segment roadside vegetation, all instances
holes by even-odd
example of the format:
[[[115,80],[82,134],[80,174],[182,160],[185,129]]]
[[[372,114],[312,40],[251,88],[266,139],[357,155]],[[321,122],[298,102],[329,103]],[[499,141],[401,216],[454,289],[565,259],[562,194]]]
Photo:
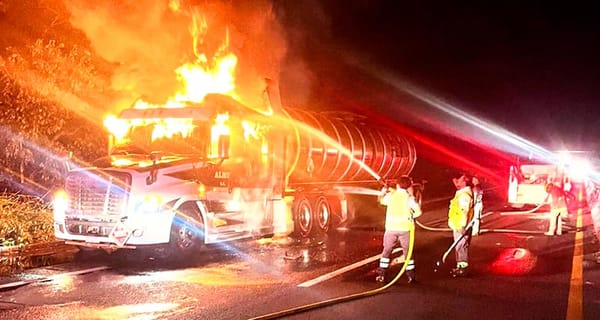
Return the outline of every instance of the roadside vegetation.
[[[38,258],[23,254],[30,244],[36,243],[41,244],[54,242],[53,223],[51,210],[48,204],[39,198],[31,196],[10,194],[0,194],[0,274],[5,274],[26,268],[33,265],[44,264],[43,257]]]
[[[103,155],[107,143],[101,120],[104,104],[111,99],[110,81],[112,65],[97,56],[91,48],[88,40],[82,32],[72,27],[69,21],[69,14],[61,2],[42,0],[0,1],[0,29],[4,35],[0,38],[0,137],[0,232],[0,274],[46,263],[43,259],[51,259],[50,255],[29,256],[33,250],[39,250],[34,244],[55,243],[50,202],[53,192],[62,184],[66,171],[65,161],[68,154],[73,154],[72,164],[84,165]]]

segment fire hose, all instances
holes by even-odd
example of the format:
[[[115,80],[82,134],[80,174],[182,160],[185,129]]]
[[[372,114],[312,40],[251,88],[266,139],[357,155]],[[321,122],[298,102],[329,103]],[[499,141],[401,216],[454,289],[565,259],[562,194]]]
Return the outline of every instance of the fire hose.
[[[472,228],[474,224],[475,220],[476,219],[472,219],[466,227],[464,232],[461,235],[461,236],[456,239],[444,253],[441,260],[436,261],[434,268],[434,272],[437,272],[441,266],[441,265],[445,263],[446,259],[452,250],[457,246],[459,242],[469,235],[472,231]]]
[[[415,226],[411,225],[409,232],[409,247],[402,267],[396,276],[390,282],[383,286],[376,289],[366,291],[334,298],[300,306],[256,317],[251,318],[248,320],[259,320],[274,319],[299,313],[336,304],[350,301],[371,296],[382,293],[397,282],[404,273],[412,256],[414,244],[414,238]],[[437,272],[439,268],[443,264],[450,253],[456,246],[463,239],[471,232],[475,219],[472,219],[461,236],[456,239],[444,253],[441,260],[435,262],[434,272]],[[492,232],[516,232],[537,233],[534,231],[529,231],[506,229],[481,229],[479,233]],[[416,225],[426,230],[433,231],[451,231],[451,228],[436,228],[427,226],[415,220]],[[539,209],[545,203],[542,203],[531,210],[520,213],[532,213]],[[498,211],[490,211],[479,217],[482,219]],[[387,183],[383,183],[386,188]]]
[[[525,233],[539,233],[541,232],[533,231],[522,230],[512,229],[480,229],[478,233],[497,232]],[[540,209],[544,205],[545,205],[549,197],[549,193],[544,200],[533,208],[529,210],[523,211],[510,211],[510,215],[522,215],[529,214],[535,212]],[[445,227],[444,228],[438,227],[434,227],[428,226],[416,220],[416,224],[421,228],[425,230],[432,231],[453,231],[449,228]],[[481,215],[480,220],[493,214],[499,211],[494,210]],[[471,220],[474,221],[475,219]]]
[[[366,291],[348,295],[330,299],[317,302],[288,309],[260,316],[248,319],[251,320],[275,319],[280,317],[287,316],[331,305],[371,296],[382,293],[397,282],[404,273],[412,256],[414,244],[414,224],[409,231],[409,242],[408,251],[406,254],[404,262],[402,267],[394,279],[385,285],[376,289]]]

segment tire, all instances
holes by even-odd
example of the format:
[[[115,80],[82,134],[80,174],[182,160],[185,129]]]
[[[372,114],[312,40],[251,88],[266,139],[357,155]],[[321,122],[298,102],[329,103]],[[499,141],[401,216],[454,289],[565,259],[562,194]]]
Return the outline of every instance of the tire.
[[[313,200],[312,207],[313,217],[317,227],[322,233],[326,233],[329,231],[332,221],[332,212],[330,204],[328,200],[325,196],[320,196]]]
[[[302,237],[307,237],[311,234],[313,227],[313,216],[312,209],[310,203],[306,197],[300,195],[294,202],[293,208],[294,226],[294,233]]]
[[[203,221],[195,203],[185,203],[178,211],[173,220],[171,228],[170,243],[171,250],[178,256],[186,256],[194,254],[204,246],[204,236],[205,230]]]

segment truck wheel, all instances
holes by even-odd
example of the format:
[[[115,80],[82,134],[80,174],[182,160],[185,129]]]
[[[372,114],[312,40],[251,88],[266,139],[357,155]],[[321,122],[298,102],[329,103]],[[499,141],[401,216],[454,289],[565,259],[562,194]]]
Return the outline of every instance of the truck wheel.
[[[331,224],[332,214],[331,207],[327,198],[323,196],[319,196],[313,203],[313,207],[312,205],[315,220],[320,231],[324,233],[328,232]]]
[[[179,213],[176,214],[172,223],[170,241],[172,249],[183,255],[191,254],[200,249],[204,243],[204,236],[205,228],[201,216],[194,210],[181,211],[186,208],[181,208]]]
[[[294,229],[297,234],[303,237],[307,237],[312,231],[313,225],[313,217],[310,202],[304,197],[299,197],[294,203],[293,209],[294,225]]]

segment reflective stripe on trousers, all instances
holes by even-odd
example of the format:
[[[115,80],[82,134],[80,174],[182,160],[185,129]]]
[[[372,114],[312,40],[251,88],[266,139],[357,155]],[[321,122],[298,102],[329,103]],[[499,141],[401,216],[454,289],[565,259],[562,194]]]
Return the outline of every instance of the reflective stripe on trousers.
[[[382,268],[386,269],[389,268],[390,262],[390,258],[382,257],[380,260],[379,267]]]

